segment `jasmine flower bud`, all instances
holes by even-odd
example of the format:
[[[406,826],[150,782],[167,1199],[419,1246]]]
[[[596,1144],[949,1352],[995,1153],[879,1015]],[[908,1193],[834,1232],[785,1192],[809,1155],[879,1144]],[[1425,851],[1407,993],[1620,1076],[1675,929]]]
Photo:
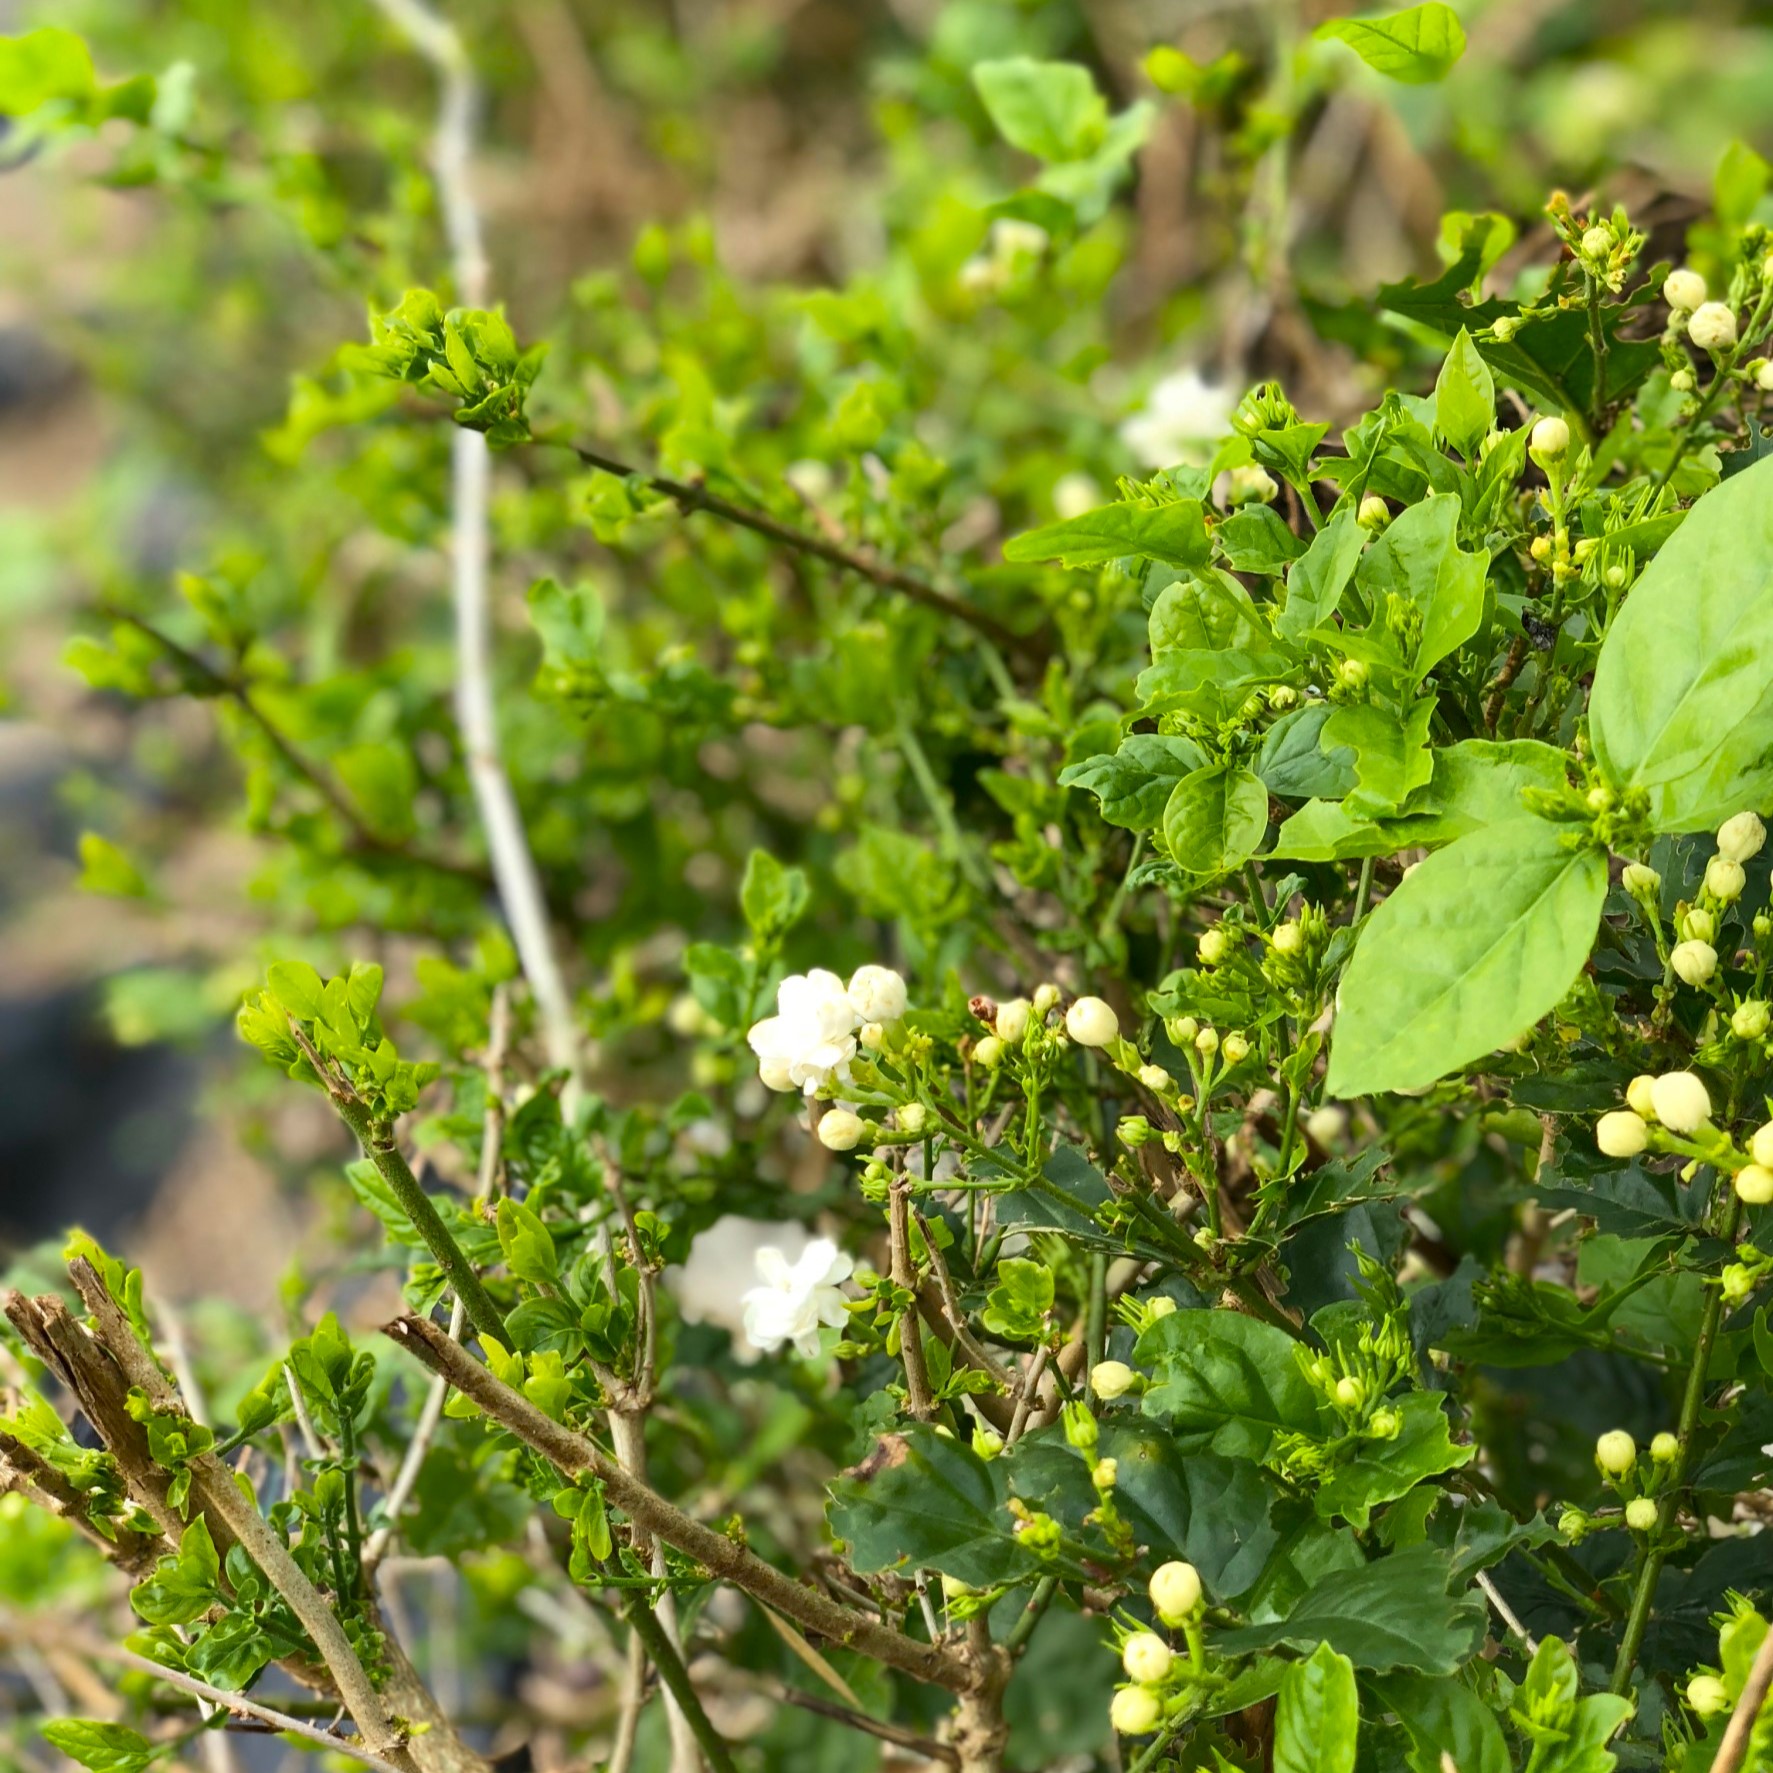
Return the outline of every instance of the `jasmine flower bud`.
[[[1707,867],[1704,879],[1705,890],[1722,903],[1732,903],[1741,895],[1746,883],[1745,871],[1741,863],[1720,855],[1713,858]]]
[[[1228,470],[1225,502],[1228,507],[1258,502],[1270,503],[1278,496],[1279,487],[1271,475],[1262,467],[1255,465],[1246,465]]]
[[[1216,1030],[1209,1026],[1201,1029],[1197,1035],[1194,1044],[1197,1052],[1204,1058],[1210,1059],[1219,1048],[1220,1038]]]
[[[1541,535],[1534,538],[1529,547],[1529,554],[1537,562],[1542,563],[1550,558],[1552,550],[1552,545],[1550,537]]]
[[[1050,983],[1042,983],[1033,994],[1032,1012],[1036,1020],[1044,1023],[1046,1018],[1059,1002],[1062,995],[1057,985]]]
[[[1117,1124],[1117,1136],[1121,1143],[1133,1150],[1140,1149],[1152,1139],[1154,1131],[1147,1117],[1143,1115],[1129,1115],[1121,1118]]]
[[[1401,1427],[1401,1418],[1397,1411],[1387,1407],[1376,1410],[1368,1420],[1367,1429],[1370,1436],[1381,1439],[1395,1438]]]
[[[1139,1377],[1131,1367],[1119,1360],[1105,1360],[1095,1364],[1090,1371],[1090,1389],[1098,1397],[1106,1401],[1113,1401],[1123,1396],[1136,1385]]]
[[[1499,342],[1509,343],[1520,330],[1523,321],[1517,316],[1500,316],[1492,324],[1491,330],[1494,338]]]
[[[1680,393],[1691,393],[1696,386],[1695,379],[1691,371],[1687,369],[1679,369],[1670,374],[1670,386],[1673,391]]]
[[[1721,302],[1707,301],[1693,312],[1687,324],[1688,337],[1694,345],[1709,352],[1721,352],[1734,347],[1738,337],[1736,315],[1729,306]]]
[[[1113,1729],[1121,1735],[1136,1736],[1150,1734],[1158,1728],[1162,1715],[1162,1704],[1158,1695],[1143,1687],[1134,1686],[1118,1689],[1111,1700],[1110,1719]]]
[[[1336,668],[1336,676],[1342,686],[1351,690],[1357,690],[1367,684],[1369,673],[1367,665],[1359,659],[1349,658],[1342,661]]]
[[[1222,1045],[1223,1056],[1227,1064],[1234,1066],[1242,1062],[1249,1054],[1250,1044],[1247,1038],[1238,1031],[1232,1031],[1225,1036]]]
[[[1695,987],[1703,986],[1715,974],[1718,962],[1716,951],[1707,941],[1688,940],[1677,944],[1671,953],[1671,964],[1675,973],[1686,983]]]
[[[759,1064],[759,1079],[768,1090],[784,1093],[798,1093],[799,1087],[792,1076],[790,1064],[786,1059],[762,1059]]]
[[[1652,1121],[1656,1118],[1653,1100],[1655,1078],[1648,1074],[1638,1074],[1626,1088],[1626,1101],[1634,1112],[1647,1121]]]
[[[1758,389],[1763,392],[1773,392],[1773,359],[1762,361],[1755,370],[1755,382]]]
[[[1756,1130],[1750,1141],[1750,1151],[1754,1162],[1773,1170],[1773,1122],[1767,1122]]]
[[[1601,1153],[1613,1158],[1632,1158],[1643,1152],[1647,1144],[1647,1128],[1643,1119],[1636,1113],[1628,1109],[1611,1112],[1602,1116],[1596,1127],[1596,1141]]]
[[[1736,1172],[1733,1178],[1733,1186],[1738,1198],[1748,1205],[1755,1206],[1765,1205],[1773,1201],[1773,1170],[1751,1163]]]
[[[1118,1479],[1118,1460],[1112,1457],[1104,1457],[1097,1460],[1091,1472],[1091,1480],[1093,1487],[1102,1492],[1112,1491],[1115,1487]]]
[[[1160,1566],[1152,1575],[1148,1589],[1149,1597],[1158,1616],[1165,1624],[1174,1627],[1181,1625],[1193,1616],[1201,1604],[1204,1595],[1199,1573],[1191,1563],[1173,1560]]]
[[[1139,1082],[1147,1089],[1158,1095],[1168,1095],[1176,1089],[1176,1081],[1169,1072],[1153,1062],[1141,1066],[1137,1074]]]
[[[833,1152],[846,1152],[852,1150],[861,1142],[868,1129],[866,1123],[853,1111],[839,1107],[828,1110],[818,1121],[817,1135],[821,1144]]]
[[[910,1103],[898,1109],[896,1117],[899,1130],[914,1135],[921,1135],[925,1130],[929,1117],[929,1109],[922,1103]]]
[[[1746,1042],[1758,1041],[1765,1036],[1773,1019],[1773,1011],[1765,1001],[1749,1000],[1738,1005],[1732,1013],[1730,1022],[1731,1032],[1737,1038]]]
[[[1629,863],[1622,871],[1621,883],[1630,895],[1638,899],[1652,900],[1660,893],[1661,877],[1655,869],[1641,862]]]
[[[1650,1449],[1652,1460],[1659,1464],[1670,1464],[1679,1456],[1679,1442],[1677,1436],[1670,1432],[1664,1431],[1659,1433],[1653,1438]]]
[[[1604,258],[1610,255],[1614,244],[1611,229],[1598,225],[1588,229],[1581,238],[1580,249],[1583,256],[1596,259]]]
[[[1178,1309],[1176,1300],[1166,1295],[1160,1295],[1149,1301],[1146,1307],[1148,1320],[1155,1321],[1173,1314]]]
[[[1702,274],[1687,268],[1680,268],[1671,272],[1664,281],[1662,294],[1669,307],[1678,311],[1692,312],[1705,302],[1708,292],[1707,283]]]
[[[1312,1111],[1305,1119],[1305,1131],[1311,1140],[1321,1146],[1330,1146],[1340,1139],[1346,1131],[1348,1122],[1347,1110],[1335,1104],[1327,1104]]]
[[[1122,1649],[1122,1666],[1130,1678],[1140,1683],[1154,1685],[1162,1682],[1167,1676],[1174,1658],[1170,1648],[1160,1636],[1148,1631],[1140,1631],[1129,1637]]]
[[[1167,1020],[1165,1026],[1168,1037],[1179,1049],[1192,1045],[1199,1031],[1198,1023],[1191,1015]]]
[[[1760,818],[1751,811],[1744,811],[1733,816],[1720,827],[1717,834],[1718,854],[1730,860],[1741,863],[1753,858],[1762,848],[1766,838],[1766,829]]]
[[[1016,998],[999,1005],[993,1026],[999,1039],[1009,1044],[1017,1044],[1022,1041],[1031,1018],[1031,1005],[1028,999]]]
[[[1357,522],[1361,528],[1374,531],[1384,528],[1389,522],[1391,513],[1385,499],[1379,495],[1369,493],[1361,499],[1357,512]]]
[[[1681,921],[1679,932],[1682,938],[1710,943],[1716,934],[1716,921],[1711,911],[1703,906],[1695,906],[1687,911]]]
[[[1595,1449],[1595,1462],[1605,1476],[1616,1478],[1623,1477],[1633,1469],[1637,1461],[1637,1451],[1632,1436],[1625,1430],[1617,1429],[1603,1433],[1597,1438]]]
[[[1344,1376],[1337,1381],[1334,1390],[1335,1402],[1344,1409],[1353,1409],[1358,1407],[1364,1398],[1364,1388],[1358,1379],[1351,1376]]]
[[[1628,1502],[1625,1511],[1625,1520],[1629,1529],[1638,1532],[1649,1532],[1656,1526],[1658,1515],[1657,1503],[1649,1497],[1637,1497]]]
[[[1567,422],[1562,417],[1546,416],[1536,421],[1529,436],[1529,453],[1535,461],[1543,464],[1561,459],[1569,449],[1570,431]]]
[[[1065,1023],[1068,1034],[1078,1045],[1093,1048],[1104,1048],[1118,1038],[1120,1030],[1117,1015],[1111,1006],[1100,997],[1087,996],[1076,999],[1066,1012]]]
[[[972,1442],[974,1452],[982,1459],[989,1460],[1002,1453],[1005,1443],[1003,1435],[982,1423],[975,1423]]]
[[[848,994],[859,1022],[891,1023],[898,1020],[906,1013],[908,998],[906,983],[898,973],[884,966],[866,965],[857,969],[849,981]]]
[[[1754,1279],[1750,1271],[1744,1264],[1729,1264],[1723,1271],[1720,1277],[1721,1292],[1724,1300],[1733,1305],[1742,1303],[1750,1296],[1754,1287]]]
[[[1715,1716],[1728,1708],[1730,1703],[1729,1694],[1724,1682],[1718,1676],[1702,1673],[1692,1677],[1686,1688],[1686,1702],[1690,1709],[1703,1719]]]
[[[1272,940],[1274,948],[1278,953],[1289,956],[1298,953],[1303,946],[1304,936],[1301,927],[1297,922],[1289,921],[1278,926],[1273,933]]]
[[[1667,1129],[1677,1134],[1689,1134],[1707,1123],[1711,1116],[1711,1105],[1705,1085],[1699,1077],[1690,1071],[1681,1070],[1662,1074],[1654,1079],[1651,1088],[1651,1099],[1655,1116]]]
[[[972,1052],[972,1057],[975,1063],[987,1069],[995,1068],[1001,1061],[1004,1053],[1004,1042],[996,1035],[988,1035],[981,1038],[975,1045]]]
[[[1216,926],[1205,931],[1197,940],[1197,956],[1203,966],[1213,968],[1221,964],[1231,949],[1229,940],[1223,930]]]

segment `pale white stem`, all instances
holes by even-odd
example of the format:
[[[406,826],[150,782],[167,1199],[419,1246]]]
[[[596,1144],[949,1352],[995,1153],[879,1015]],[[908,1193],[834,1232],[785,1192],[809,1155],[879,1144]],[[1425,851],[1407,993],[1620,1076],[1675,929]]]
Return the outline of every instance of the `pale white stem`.
[[[490,454],[483,434],[458,427],[452,441],[452,561],[457,653],[455,708],[463,751],[500,899],[522,969],[535,1000],[550,1064],[568,1071],[573,1096],[580,1088],[581,1046],[571,999],[557,956],[539,877],[500,750],[491,666],[491,626],[488,591]],[[488,267],[470,173],[479,97],[472,67],[453,25],[419,0],[375,0],[383,12],[401,28],[438,74],[441,91],[432,160],[458,297],[466,306],[483,307],[487,300]]]

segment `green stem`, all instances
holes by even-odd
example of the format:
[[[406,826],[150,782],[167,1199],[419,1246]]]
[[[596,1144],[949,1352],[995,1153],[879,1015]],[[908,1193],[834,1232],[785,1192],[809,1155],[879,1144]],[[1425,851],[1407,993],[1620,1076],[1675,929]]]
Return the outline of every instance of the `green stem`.
[[[1091,1257],[1086,1322],[1086,1348],[1089,1365],[1092,1370],[1104,1357],[1106,1326],[1107,1257],[1098,1250]]]
[[[1704,1398],[1710,1358],[1722,1320],[1723,1298],[1721,1287],[1709,1290],[1677,1428],[1679,1450],[1658,1510],[1656,1525],[1637,1574],[1633,1596],[1611,1682],[1612,1692],[1626,1694],[1649,1621],[1659,1577],[1667,1556],[1668,1542],[1691,1459],[1695,1432]],[[1724,1241],[1733,1246],[1740,1221],[1741,1204],[1733,1192]]]
[[[473,1267],[449,1231],[398,1148],[390,1124],[373,1120],[364,1106],[350,1097],[334,1095],[333,1101],[363,1149],[446,1274],[473,1327],[483,1336],[492,1336],[509,1349],[512,1339],[504,1320]]]
[[[1357,926],[1364,920],[1371,895],[1376,858],[1368,855],[1362,862],[1353,913],[1352,923]]]
[[[937,780],[912,725],[901,717],[897,726],[897,743],[955,862],[971,884],[982,893],[990,891],[989,877],[960,830],[949,796]]]
[[[1024,1610],[1003,1640],[1003,1650],[1012,1655],[1017,1654],[1029,1639],[1048,1607],[1059,1586],[1059,1578],[1048,1574],[1038,1581]]]
[[[711,1722],[690,1679],[682,1659],[656,1615],[651,1596],[638,1590],[632,1592],[624,1610],[629,1624],[682,1713],[714,1773],[737,1773],[729,1746]]]

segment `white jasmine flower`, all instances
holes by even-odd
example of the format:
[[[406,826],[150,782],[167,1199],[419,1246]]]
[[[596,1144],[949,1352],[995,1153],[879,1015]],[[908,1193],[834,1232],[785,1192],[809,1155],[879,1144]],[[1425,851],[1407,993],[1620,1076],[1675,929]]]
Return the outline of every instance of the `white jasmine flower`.
[[[805,1358],[818,1355],[821,1326],[838,1327],[848,1321],[842,1284],[852,1273],[853,1260],[829,1239],[814,1239],[792,1265],[778,1247],[764,1246],[756,1252],[756,1267],[760,1282],[743,1296],[744,1330],[751,1343],[771,1353],[790,1341]]]
[[[846,1069],[856,1050],[855,1031],[859,1018],[840,977],[828,971],[818,968],[806,974],[790,976],[781,983],[777,996],[777,1015],[758,1022],[749,1031],[748,1042],[760,1061],[760,1074],[772,1088],[785,1069],[789,1084],[811,1094]]]
[[[905,1013],[909,1003],[906,982],[896,971],[882,966],[870,964],[857,969],[849,981],[848,996],[858,1022],[888,1023],[899,1020]]]
[[[1206,381],[1192,366],[1162,378],[1150,391],[1144,409],[1128,418],[1120,428],[1120,440],[1139,462],[1151,468],[1161,468],[1192,460],[1204,463],[1215,445],[1226,435],[1237,401],[1226,388]]]
[[[745,1296],[755,1282],[757,1251],[765,1245],[774,1246],[791,1261],[799,1258],[813,1238],[799,1223],[769,1221],[725,1214],[693,1239],[684,1264],[667,1269],[663,1278],[686,1323],[710,1324],[730,1333],[735,1358],[744,1365],[757,1361],[762,1352],[744,1332]]]

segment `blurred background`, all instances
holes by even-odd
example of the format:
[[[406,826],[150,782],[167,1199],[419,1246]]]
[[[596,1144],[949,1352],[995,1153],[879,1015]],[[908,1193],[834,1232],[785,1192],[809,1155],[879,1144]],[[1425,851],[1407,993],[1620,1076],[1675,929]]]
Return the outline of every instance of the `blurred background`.
[[[0,35],[52,23],[88,36],[102,75],[157,74],[156,131],[137,138],[122,124],[47,146],[12,127],[0,136],[0,1241],[15,1250],[78,1220],[146,1266],[165,1295],[266,1299],[325,1207],[296,1185],[339,1150],[323,1108],[254,1071],[229,1026],[238,994],[289,928],[348,931],[398,966],[423,918],[387,907],[362,880],[293,873],[256,824],[214,695],[138,700],[83,679],[64,656],[96,604],[165,594],[183,572],[253,589],[360,714],[402,677],[445,693],[448,621],[434,587],[391,570],[388,508],[409,492],[398,450],[313,463],[290,389],[363,331],[363,296],[441,275],[424,153],[435,101],[429,72],[369,0],[0,0]],[[1049,316],[1019,349],[1062,379],[1065,425],[1088,436],[1106,475],[1140,466],[1139,413],[1188,427],[1189,412],[1142,405],[1161,376],[1186,368],[1230,382],[1278,372],[1308,416],[1340,417],[1366,394],[1345,345],[1373,354],[1371,292],[1382,281],[1435,269],[1447,212],[1495,213],[1531,247],[1551,187],[1623,200],[1676,254],[1695,216],[1762,200],[1773,137],[1773,7],[1740,1],[1458,0],[1470,48],[1444,85],[1389,86],[1329,45],[1296,50],[1332,8],[1275,0],[463,0],[452,8],[486,89],[476,176],[490,235],[494,288],[524,339],[564,326],[637,366],[635,335],[604,323],[615,287],[663,251],[696,262],[707,285],[673,322],[701,341],[784,286],[844,285],[927,247],[951,205],[1000,195],[1016,181],[968,78],[977,60],[1020,53],[1085,62],[1115,109],[1147,99],[1156,117],[1104,222],[1113,257],[1087,340]],[[580,833],[558,858],[587,912],[599,911],[597,858]],[[947,393],[951,431],[993,427],[985,377]],[[384,480],[379,530],[361,519],[364,474]],[[556,394],[597,411],[596,375]],[[608,817],[645,824],[610,781]],[[1401,326],[1387,348],[1407,367],[1416,343]],[[938,324],[978,324],[958,297]],[[619,915],[600,962],[621,958]],[[778,812],[795,813],[792,763]],[[121,848],[81,851],[93,831]]]

